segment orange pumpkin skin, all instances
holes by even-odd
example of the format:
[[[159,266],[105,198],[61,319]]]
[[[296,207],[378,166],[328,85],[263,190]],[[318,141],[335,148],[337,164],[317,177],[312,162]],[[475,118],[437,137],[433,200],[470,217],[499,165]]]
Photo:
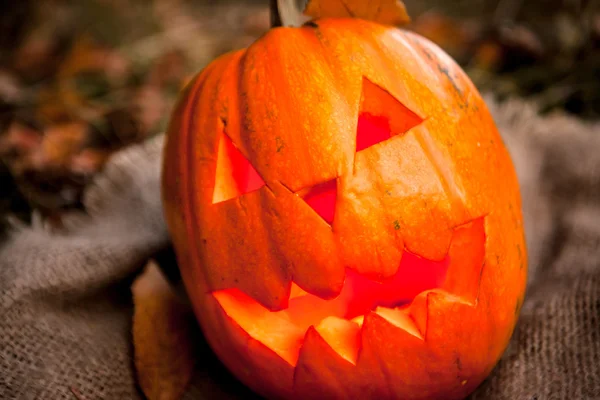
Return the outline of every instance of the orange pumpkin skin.
[[[225,365],[249,387],[268,398],[370,399],[460,399],[472,392],[489,374],[508,344],[524,298],[527,266],[518,185],[513,165],[481,96],[460,68],[438,47],[413,33],[357,19],[323,19],[301,28],[275,28],[246,49],[217,58],[190,83],[172,117],[164,156],[163,195],[165,214],[187,290],[207,340]],[[387,304],[364,312],[364,317],[352,318],[337,309],[343,297],[355,301],[355,292],[343,290],[352,275],[383,282],[397,275],[405,259],[414,266],[447,265],[442,282],[412,295],[402,307]],[[358,151],[359,115],[379,114],[389,126],[391,137]],[[309,206],[302,190],[330,181],[336,187],[333,217],[329,223]],[[261,177],[243,189],[231,182],[235,165],[224,144],[228,138]],[[297,299],[306,299],[309,308],[299,308]],[[417,283],[406,283],[407,290],[423,288]],[[413,273],[406,282],[420,279]]]

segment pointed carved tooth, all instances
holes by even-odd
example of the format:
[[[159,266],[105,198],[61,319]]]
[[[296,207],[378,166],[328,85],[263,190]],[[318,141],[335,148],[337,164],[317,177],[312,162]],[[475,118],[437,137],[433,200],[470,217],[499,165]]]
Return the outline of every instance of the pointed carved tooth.
[[[464,393],[464,387],[458,384],[466,377],[473,377],[473,382],[469,381],[469,385],[477,385],[489,372],[489,361],[491,357],[499,357],[506,343],[494,336],[497,325],[488,321],[493,317],[488,307],[480,305],[474,305],[465,299],[440,289],[436,289],[424,293],[416,298],[409,308],[410,314],[422,330],[430,357],[435,360],[435,364],[430,365],[431,372],[439,375],[438,380],[441,384],[445,383],[446,388],[454,387],[457,393]],[[452,351],[448,351],[447,343],[452,343]]]
[[[320,334],[315,327],[310,327],[306,333],[294,374],[294,392],[299,399],[351,399],[357,393],[352,393],[353,384],[356,383],[357,373],[356,367],[341,357]]]
[[[254,391],[262,392],[268,399],[277,395],[286,398],[292,398],[292,393],[289,389],[293,384],[294,368],[290,363],[280,357],[271,349],[253,337],[230,316],[225,311],[213,294],[207,293],[203,301],[207,304],[210,317],[209,321],[214,324],[213,329],[206,331],[206,337],[212,348],[221,361],[243,382]],[[278,377],[274,381],[273,376]]]
[[[336,353],[351,364],[356,365],[360,344],[360,328],[357,323],[340,318],[334,317],[327,317],[321,321],[315,329]]]
[[[450,265],[447,272],[446,279],[442,287],[449,292],[461,297],[472,304],[476,303],[480,285],[481,276],[485,258],[485,244],[486,240],[485,229],[485,218],[481,217],[455,228],[453,234],[449,251]]]
[[[479,332],[473,332],[473,326],[478,326],[473,319],[475,308],[469,305],[461,299],[443,292],[431,291],[424,294],[416,307],[423,309],[427,319],[427,331],[423,339],[412,334],[404,326],[400,328],[390,320],[391,312],[378,310],[367,315],[363,326],[362,345],[357,365],[358,369],[371,371],[375,383],[383,381],[383,387],[388,388],[391,392],[380,397],[395,398],[394,393],[419,393],[419,398],[463,398],[466,390],[460,383],[464,376],[484,377],[488,363],[487,338],[481,340]],[[452,351],[449,351],[448,343],[452,343]],[[461,335],[454,335],[454,331],[460,331]],[[461,316],[465,316],[465,322],[460,321]],[[421,382],[430,382],[425,387]]]
[[[408,308],[408,312],[422,336],[422,338],[426,336],[427,329],[428,311],[428,296],[431,291],[425,291],[416,296]]]
[[[301,288],[294,282],[291,282],[291,287],[289,299],[291,300],[298,297],[302,297],[308,294],[308,293]]]
[[[270,349],[291,365],[296,365],[299,350],[306,330],[292,323],[285,312],[271,312],[242,292],[237,289],[229,289],[213,293],[213,295],[228,316],[234,321],[251,337]]]
[[[404,330],[414,336],[422,340],[424,339],[418,327],[407,311],[398,309],[394,309],[383,307],[378,307],[374,312],[382,317],[393,325],[399,328]]]
[[[364,322],[364,315],[360,315],[352,319],[352,321],[356,323],[362,328],[362,326]]]
[[[412,390],[419,392],[425,389],[417,383],[427,381],[431,378],[427,374],[427,367],[432,361],[426,343],[419,337],[398,326],[376,312],[371,312],[365,316],[361,337],[362,345],[357,365],[360,370],[369,371],[369,377],[373,386],[384,392],[378,393],[379,397],[388,398],[396,398],[393,393],[406,393]]]
[[[456,335],[456,340],[460,342],[465,340],[464,335],[471,335],[472,326],[482,326],[478,319],[482,317],[482,312],[465,299],[440,289],[436,289],[422,293],[414,299],[408,310],[409,314],[416,325],[422,333],[426,341],[432,341],[436,343],[443,343],[449,341],[451,335]]]
[[[405,329],[408,326],[398,326],[399,319],[390,318],[392,313],[383,312],[384,315],[380,315],[381,309],[369,313],[365,317],[361,333],[363,351],[368,347],[376,344],[387,351],[394,352],[403,352],[408,351],[406,358],[409,353],[424,347],[423,339],[419,333],[412,327]],[[405,357],[401,355],[396,355],[399,357]],[[409,348],[413,349],[408,352]]]

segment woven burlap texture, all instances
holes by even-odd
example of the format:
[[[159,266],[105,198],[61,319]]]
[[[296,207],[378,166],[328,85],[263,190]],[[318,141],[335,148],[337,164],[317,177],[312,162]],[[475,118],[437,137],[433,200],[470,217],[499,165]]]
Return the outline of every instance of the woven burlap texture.
[[[132,306],[130,284],[147,259],[169,244],[161,209],[159,183],[163,135],[117,154],[85,195],[86,215],[74,214],[65,219],[66,230],[54,233],[37,223],[34,227],[16,227],[0,246],[0,399],[138,399],[142,397],[135,383],[131,337]],[[530,262],[529,287],[521,318],[510,345],[491,377],[473,394],[472,399],[600,399],[600,125],[583,123],[561,114],[541,118],[531,104],[516,100],[499,105],[488,99],[489,106],[514,159],[521,183]],[[205,346],[198,349],[198,364],[193,382],[185,399],[249,398],[250,394],[232,379]]]

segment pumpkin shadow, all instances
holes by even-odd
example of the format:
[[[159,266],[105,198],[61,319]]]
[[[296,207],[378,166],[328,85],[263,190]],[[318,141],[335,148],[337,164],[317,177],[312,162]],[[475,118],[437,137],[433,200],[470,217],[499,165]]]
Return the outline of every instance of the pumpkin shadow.
[[[232,375],[224,365],[220,361],[210,347],[204,337],[198,325],[196,325],[194,334],[196,349],[196,363],[193,376],[190,384],[183,398],[184,400],[199,399],[213,399],[217,400],[222,399],[231,399],[258,400],[263,398],[253,392]]]

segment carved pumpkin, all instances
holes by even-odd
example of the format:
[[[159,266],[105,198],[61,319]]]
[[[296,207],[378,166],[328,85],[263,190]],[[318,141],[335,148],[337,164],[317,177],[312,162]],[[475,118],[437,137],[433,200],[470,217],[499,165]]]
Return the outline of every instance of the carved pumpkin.
[[[358,19],[323,19],[299,28],[274,28],[247,49],[222,56],[207,67],[191,82],[173,115],[166,146],[163,187],[166,215],[186,287],[208,342],[228,368],[250,388],[269,398],[392,399],[462,398],[475,389],[490,372],[508,344],[522,303],[526,278],[526,259],[518,186],[513,165],[481,96],[460,68],[435,45],[413,33]]]

